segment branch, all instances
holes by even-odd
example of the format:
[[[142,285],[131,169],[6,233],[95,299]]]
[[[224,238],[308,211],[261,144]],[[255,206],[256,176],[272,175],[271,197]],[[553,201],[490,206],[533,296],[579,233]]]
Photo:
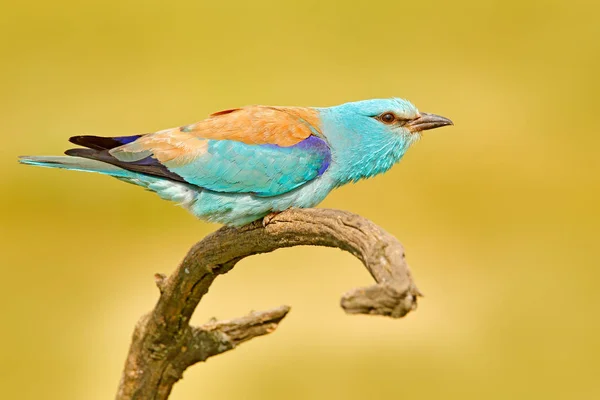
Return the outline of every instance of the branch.
[[[362,261],[377,283],[372,286],[351,290],[342,297],[341,306],[349,314],[373,314],[398,318],[417,308],[417,296],[421,295],[414,283],[405,260],[403,247],[394,237],[365,218],[347,212],[324,209],[291,209],[269,218],[265,227],[260,220],[240,228],[223,227],[194,245],[175,272],[168,279],[163,275],[155,275],[161,294],[155,308],[141,319],[136,326],[117,395],[117,400],[142,399],[164,400],[168,398],[172,388],[187,367],[228,350],[247,340],[272,332],[289,311],[289,307],[285,306],[262,312],[256,312],[235,320],[208,323],[199,327],[191,327],[188,323],[194,310],[216,277],[231,270],[237,262],[248,256],[269,252],[282,248],[303,245],[335,247],[349,252]]]

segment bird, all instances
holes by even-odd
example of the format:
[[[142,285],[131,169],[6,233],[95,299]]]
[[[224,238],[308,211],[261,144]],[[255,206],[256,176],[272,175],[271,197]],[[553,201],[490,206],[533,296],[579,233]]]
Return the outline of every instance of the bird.
[[[66,150],[64,156],[20,156],[18,162],[28,165],[100,173],[154,192],[164,199],[176,202],[201,220],[237,227],[277,214],[291,208],[314,208],[335,188],[386,172],[403,157],[407,150],[420,138],[424,131],[454,124],[449,118],[419,111],[410,101],[399,98],[386,98],[355,101],[329,107],[294,107],[257,105],[228,109],[211,114],[205,119],[192,124],[145,134],[109,137],[86,135],[70,137],[69,142],[82,147]]]

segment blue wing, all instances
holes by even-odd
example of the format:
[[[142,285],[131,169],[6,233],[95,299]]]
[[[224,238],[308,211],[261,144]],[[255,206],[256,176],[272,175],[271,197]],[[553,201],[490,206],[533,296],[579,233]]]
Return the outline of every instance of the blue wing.
[[[310,135],[308,138],[290,147],[282,147],[271,144],[254,145],[230,140],[206,140],[205,151],[188,161],[185,156],[163,162],[169,171],[182,177],[186,182],[215,191],[233,193],[253,193],[260,196],[275,196],[288,192],[321,175],[327,168],[331,160],[331,154],[328,145],[321,139]]]
[[[190,137],[156,141],[144,140],[145,136],[120,138],[102,138],[91,136],[80,136],[71,138],[72,142],[89,147],[89,149],[73,149],[66,152],[70,155],[95,159],[115,165],[128,170],[184,182],[214,191],[229,193],[251,193],[264,197],[276,196],[290,191],[314,179],[324,173],[331,161],[331,151],[326,142],[320,138],[312,135],[294,145],[285,147],[274,144],[250,144],[232,140],[218,140]]]
[[[96,159],[133,171],[184,182],[214,191],[230,193],[251,193],[262,196],[275,196],[288,192],[321,175],[328,167],[331,161],[331,151],[318,128],[320,124],[317,111],[309,108],[254,106],[245,108],[230,110],[214,114],[209,118],[194,124],[143,135],[108,138],[85,136],[71,138],[72,142],[89,148],[69,150],[67,154]]]

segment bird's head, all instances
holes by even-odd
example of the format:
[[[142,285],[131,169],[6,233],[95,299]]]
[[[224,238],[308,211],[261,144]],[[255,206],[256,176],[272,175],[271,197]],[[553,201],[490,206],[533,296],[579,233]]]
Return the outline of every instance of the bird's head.
[[[451,120],[438,115],[421,112],[409,101],[397,98],[389,99],[374,99],[348,103],[335,107],[345,126],[351,130],[366,132],[371,135],[390,135],[403,138],[409,146],[420,137],[423,131],[454,124]]]
[[[390,99],[374,99],[347,103],[322,110],[323,125],[330,128],[325,130],[331,146],[337,149],[340,164],[351,165],[355,172],[345,171],[349,175],[350,181],[384,172],[400,159],[408,148],[421,137],[423,131],[454,124],[451,120],[438,115],[421,112],[409,101],[397,98]]]

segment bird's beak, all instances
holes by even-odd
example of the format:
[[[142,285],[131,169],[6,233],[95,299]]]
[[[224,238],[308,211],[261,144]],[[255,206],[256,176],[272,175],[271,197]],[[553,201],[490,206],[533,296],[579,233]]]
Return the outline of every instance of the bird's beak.
[[[413,133],[437,128],[454,124],[450,119],[438,115],[426,113],[421,112],[419,117],[407,123],[403,126]]]

